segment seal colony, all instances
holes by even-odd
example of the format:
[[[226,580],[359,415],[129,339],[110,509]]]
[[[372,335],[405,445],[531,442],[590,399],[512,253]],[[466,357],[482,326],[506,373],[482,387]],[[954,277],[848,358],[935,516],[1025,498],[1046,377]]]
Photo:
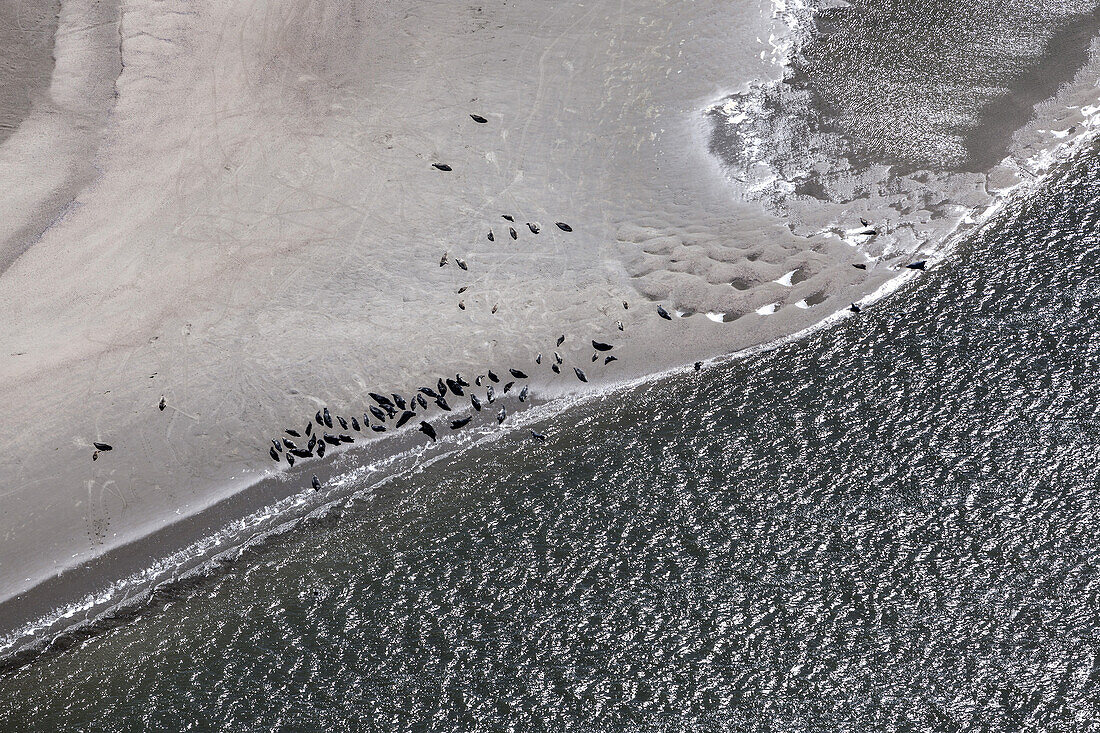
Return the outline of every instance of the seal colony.
[[[474,414],[449,420],[450,430],[455,431],[470,425],[485,403],[492,404],[497,398],[493,385],[502,380],[491,368],[474,377],[474,384],[483,390],[483,399],[459,373],[451,377],[439,377],[435,386],[419,386],[415,394],[407,398],[395,392],[388,397],[372,391],[366,395],[377,404],[367,405],[363,415],[362,428],[384,433],[391,424],[397,430],[418,417],[423,417],[415,428],[433,443],[438,440],[438,432],[431,420],[431,405],[424,397],[430,397],[441,412],[453,412],[445,397],[449,394],[467,400]],[[355,443],[356,439],[349,434],[331,435],[326,431],[319,442],[313,434],[303,449],[285,437],[270,439],[269,455],[277,464],[285,460],[288,467],[294,466],[297,459],[324,458],[326,443],[335,446]],[[304,432],[309,436],[315,423],[319,428],[332,428],[334,419],[343,429],[347,429],[349,420],[340,415],[334,415],[327,405],[314,413],[311,420],[306,422]],[[507,373],[515,379],[504,386],[503,393],[507,396],[517,380],[529,380],[528,373],[510,366]],[[525,384],[515,396],[517,403],[527,403],[530,388]],[[508,417],[507,407],[502,405],[495,417],[496,425],[502,425]],[[593,347],[602,352],[611,351],[614,345],[591,340]],[[585,372],[578,367],[572,367],[579,382],[588,382]],[[302,433],[293,428],[285,428],[283,434],[301,438]],[[357,418],[353,416],[349,422],[355,431],[361,431]],[[315,475],[311,487],[315,492],[321,488]],[[556,347],[561,347],[567,338],[563,334],[556,341]],[[95,443],[100,450],[111,450],[109,445]],[[564,361],[556,353],[555,369]],[[602,366],[608,366],[615,359],[609,356]],[[362,405],[351,409],[358,412]],[[485,384],[486,377],[492,384]]]
[[[61,5],[50,95],[0,147],[0,196],[13,219],[34,210],[33,242],[8,232],[0,238],[0,344],[0,418],[11,439],[1,461],[6,509],[0,519],[0,603],[68,569],[205,511],[215,511],[293,460],[308,486],[318,458],[398,432],[425,444],[458,431],[508,428],[524,405],[733,352],[799,331],[860,301],[900,271],[902,254],[872,262],[858,246],[832,238],[800,238],[756,203],[737,200],[699,135],[699,118],[716,90],[778,73],[764,41],[778,27],[768,0],[699,0],[689,9],[649,0],[627,10],[610,0],[581,3],[493,2],[470,5],[423,2],[262,0],[249,6],[205,0],[148,0],[90,5],[65,1]],[[37,186],[58,172],[53,146],[91,139],[79,160],[76,190]]]

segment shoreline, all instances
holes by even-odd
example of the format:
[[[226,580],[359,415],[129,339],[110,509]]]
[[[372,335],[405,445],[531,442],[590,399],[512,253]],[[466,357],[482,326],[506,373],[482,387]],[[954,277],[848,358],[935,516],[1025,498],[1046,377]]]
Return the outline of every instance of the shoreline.
[[[377,4],[378,24],[346,23],[362,7],[340,7],[294,32],[299,0],[272,0],[261,14],[211,4],[188,15],[169,3],[129,5],[121,22],[124,60],[105,144],[96,157],[98,176],[30,251],[4,273],[0,301],[12,314],[0,329],[13,352],[0,356],[0,401],[15,438],[4,467],[18,533],[0,525],[0,598],[14,596],[43,580],[220,500],[233,489],[270,473],[267,434],[325,405],[360,405],[368,389],[407,393],[440,364],[464,373],[521,362],[562,331],[610,339],[616,318],[627,322],[620,376],[669,365],[670,335],[684,354],[728,352],[807,325],[817,317],[797,310],[720,329],[697,318],[672,334],[641,301],[676,301],[703,312],[709,298],[739,302],[746,313],[810,287],[855,293],[855,280],[828,281],[845,251],[813,252],[753,206],[731,202],[724,182],[696,174],[704,153],[689,146],[697,103],[709,93],[708,73],[690,81],[670,76],[666,58],[646,53],[673,33],[693,41],[692,55],[679,63],[756,75],[769,63],[730,44],[717,27],[692,28],[676,13],[655,16],[661,22],[638,28],[611,3],[541,10],[548,36],[531,41],[531,13],[506,3],[434,13],[428,21]],[[453,93],[440,98],[435,73],[469,57],[467,32],[486,32],[496,55],[472,61]],[[485,241],[485,231],[510,210],[522,221],[542,221],[543,234],[507,245]],[[699,255],[693,272],[670,267],[663,249],[675,239]],[[738,7],[746,32],[775,23],[763,4]],[[392,39],[413,33],[437,36],[431,45],[411,47],[419,64],[398,63],[406,47]],[[631,104],[613,118],[588,112],[610,93]],[[809,279],[794,288],[772,282],[805,261],[813,264]],[[316,58],[309,33],[326,35],[343,31],[328,58]],[[751,273],[756,285],[743,293],[720,281],[728,270]],[[297,77],[250,65],[266,58],[302,66]],[[477,128],[465,110],[474,95],[493,121]],[[586,153],[594,130],[606,125],[621,134],[603,136],[608,149]],[[444,250],[470,261],[470,273],[436,264]],[[92,441],[111,442],[116,451],[95,464],[90,461]],[[486,73],[509,57],[508,73],[485,88]],[[536,388],[555,395],[566,382],[547,374]],[[211,98],[215,105],[179,109],[179,98]],[[19,296],[34,282],[54,284],[31,300]],[[466,311],[456,307],[458,286],[473,286]],[[537,84],[549,58],[564,71]],[[217,101],[254,101],[245,115]],[[457,170],[445,177],[429,163],[450,160]],[[612,66],[576,67],[578,53]],[[372,76],[349,75],[347,69],[370,62]],[[278,20],[286,32],[272,37],[261,25]],[[566,236],[551,224],[568,219],[576,230]],[[15,407],[27,402],[48,407],[32,415]],[[430,323],[431,341],[408,338]],[[410,120],[395,126],[389,118],[404,108]],[[224,38],[247,45],[225,54]],[[45,546],[19,541],[20,537],[47,537]],[[222,152],[224,162],[209,164],[209,149]],[[615,310],[627,299],[636,305],[628,314]],[[661,165],[657,181],[639,174]],[[374,100],[363,115],[351,103]],[[362,152],[363,139],[382,142]],[[588,364],[579,349],[566,355]]]
[[[658,321],[655,331],[654,300],[667,304],[680,300],[706,302],[707,295],[689,287],[687,299],[677,296],[675,285],[682,280],[670,276],[666,270],[639,267],[637,263],[627,260],[624,265],[627,276],[641,281],[631,299],[634,303],[630,317],[636,319],[638,311],[645,311],[646,321],[632,320],[628,342],[616,347],[616,353],[627,355],[619,365],[619,376],[604,380],[594,378],[592,386],[579,392],[570,390],[576,386],[575,380],[563,382],[557,378],[531,379],[537,398],[550,398],[539,404],[547,411],[561,411],[578,402],[604,397],[638,385],[690,370],[690,362],[698,358],[717,364],[744,358],[803,338],[845,316],[844,308],[832,309],[833,301],[818,307],[823,310],[796,314],[798,319],[788,318],[784,308],[784,319],[777,322],[748,313],[740,326],[706,324],[703,310],[690,320],[676,319],[675,326],[684,325],[691,334],[674,337]],[[200,497],[207,503],[179,520],[167,523],[162,515],[147,532],[139,522],[137,536],[127,537],[88,559],[80,559],[57,572],[49,572],[43,581],[0,602],[0,616],[6,620],[16,618],[28,622],[66,604],[65,598],[70,598],[69,605],[87,597],[88,586],[100,588],[127,575],[141,572],[181,547],[191,547],[244,517],[251,516],[276,503],[285,502],[301,494],[307,485],[307,473],[338,472],[343,463],[355,462],[348,456],[368,453],[379,444],[372,440],[323,461],[295,467],[294,474],[303,477],[300,488],[283,471],[273,475],[261,457],[258,470],[237,470],[252,460],[251,454],[231,467],[234,482]],[[207,550],[215,556],[220,552],[232,553],[248,546],[259,536],[275,536],[287,526],[295,525],[316,511],[326,511],[354,498],[361,490],[357,489],[317,506],[291,503],[286,514],[269,517],[272,527],[256,530],[244,529],[236,544],[230,539],[227,547]],[[544,333],[555,333],[564,326],[544,319],[519,348],[504,349],[494,346],[475,349],[467,346],[450,367],[468,373],[473,364],[496,366],[507,363],[523,367],[526,361],[514,361]],[[1038,185],[1044,176],[1042,172],[1037,176],[1001,189],[1002,195],[972,223],[961,217],[958,226],[943,244],[936,256],[945,257],[960,240],[975,231],[1033,185]],[[916,276],[912,273],[880,270],[872,293],[861,298],[861,302],[874,302],[902,287]],[[54,643],[56,629],[39,638],[17,642],[6,651],[0,651],[0,658],[14,658],[13,664],[20,664]],[[666,258],[671,254],[650,243],[671,236],[663,231],[672,228],[667,222],[674,220],[670,217],[665,223],[643,225],[652,231],[635,243],[655,250],[649,257]],[[88,633],[95,633],[99,612],[92,608],[94,619],[75,621],[72,615],[59,624],[62,637],[78,641],[82,632],[72,624],[88,623]],[[698,131],[694,126],[696,117],[690,111],[680,117],[681,128],[671,135],[677,141],[691,140]],[[631,229],[624,235],[624,225],[606,221],[604,230],[616,232],[619,245],[631,242],[641,224],[630,224]],[[752,304],[774,298],[776,293],[791,299],[789,286],[772,287],[765,281]],[[610,335],[590,328],[591,321],[580,320],[568,326],[572,334],[604,338]],[[202,574],[202,568],[213,560],[200,554],[191,562],[185,560],[184,583],[190,572]],[[412,445],[419,442],[416,432],[388,437],[383,444]],[[1059,144],[1058,161],[1067,157],[1086,140],[1084,131],[1071,145]],[[710,196],[718,198],[723,194],[733,197],[724,182],[707,183]],[[835,287],[831,294],[834,299],[843,298],[859,289],[857,284]],[[253,432],[257,437],[270,433],[273,425],[286,424],[284,420],[274,420]],[[515,423],[521,424],[534,411],[527,409],[512,416]],[[575,349],[566,355],[582,364],[584,355]],[[768,263],[774,273],[781,274],[789,265]],[[610,309],[603,314],[607,327],[618,312]],[[794,333],[784,333],[783,323],[790,327],[791,322],[800,327]],[[105,602],[100,610],[109,612],[116,600],[112,599]],[[252,445],[250,435],[243,438],[241,449],[247,449]],[[316,399],[315,404],[338,404],[338,393],[333,401]],[[171,578],[151,581],[156,585],[173,584]],[[689,158],[702,152],[694,149],[689,152],[679,151]],[[10,634],[12,629],[0,627],[0,638]],[[837,267],[838,276],[848,264],[842,260]],[[508,263],[494,263],[491,268],[505,269]],[[365,391],[362,382],[350,390],[358,389],[361,396]],[[391,385],[405,393],[410,385]],[[398,450],[392,460],[399,461],[404,451]],[[494,203],[483,204],[482,209],[493,210]],[[613,303],[619,298],[617,294],[606,299]],[[147,364],[138,358],[136,369]],[[663,292],[669,299],[653,298]],[[384,482],[393,477],[388,474],[379,479]],[[420,368],[427,373],[425,359]],[[157,364],[149,361],[149,371]],[[479,439],[495,439],[492,434]],[[689,367],[675,366],[684,361]],[[762,223],[759,231],[768,231]],[[245,486],[237,492],[233,486]],[[634,193],[639,199],[644,192]],[[697,111],[704,114],[705,106]]]
[[[356,444],[324,458],[259,480],[204,509],[43,582],[22,595],[0,602],[0,618],[12,623],[0,624],[0,676],[32,663],[42,653],[58,653],[167,599],[238,561],[240,557],[313,520],[320,521],[349,502],[369,496],[375,488],[421,466],[420,461],[392,472],[384,470],[369,484],[314,495],[307,487],[307,474],[318,475],[327,487],[332,477],[350,477],[368,467],[363,457],[379,444],[396,446],[377,461],[392,465],[420,449],[417,459],[436,446],[425,444],[411,423],[403,431],[363,444]],[[627,379],[604,382],[542,401],[532,397],[529,405],[513,410],[509,424],[452,450],[435,451],[431,463],[485,441],[501,439],[538,420],[663,379],[690,376],[695,368],[689,363]],[[975,221],[950,233],[932,266],[951,256],[963,239],[975,235],[1010,205],[1040,187],[1057,167],[1100,138],[1100,134],[1083,135],[1060,147],[1056,164],[1004,191]],[[850,316],[844,308],[795,333],[704,360],[704,368],[712,368],[753,357],[802,340]],[[917,286],[920,273],[903,269],[861,300],[865,307],[878,304],[907,285]],[[171,556],[185,554],[173,570],[138,579],[150,570],[149,557],[160,563]],[[227,540],[185,556],[204,541],[221,536]],[[121,583],[136,586],[119,598],[117,590],[102,592]],[[82,606],[83,617],[76,621],[73,606]],[[461,439],[467,434],[450,433],[449,437]],[[243,531],[231,527],[245,521]],[[89,583],[101,590],[88,592]],[[472,413],[468,407],[455,415]]]
[[[474,432],[444,433],[440,443],[426,443],[412,422],[400,431],[366,443],[355,444],[316,461],[266,476],[206,508],[40,583],[21,595],[0,603],[0,676],[33,662],[42,653],[60,652],[141,612],[147,607],[176,597],[176,592],[232,566],[242,556],[311,521],[320,521],[346,504],[369,496],[376,488],[403,475],[487,441],[499,440],[569,409],[666,379],[689,376],[695,371],[692,362],[639,376],[603,382],[542,400],[532,397],[524,407],[512,406],[507,426],[495,427],[488,418],[470,430],[485,429],[468,439]],[[763,354],[805,338],[848,316],[842,309],[791,335],[704,360],[704,370]],[[371,483],[327,490],[333,478],[348,485],[376,464],[395,464],[411,457],[417,460],[396,470],[381,469]],[[916,272],[900,272],[868,297],[868,303],[878,301],[916,279]],[[372,463],[363,459],[379,445],[395,446]],[[309,474],[320,477],[326,490],[315,494],[308,486]],[[171,562],[169,569],[150,572],[152,567]],[[473,410],[466,408],[452,415],[468,415]],[[89,592],[89,583],[98,588]]]

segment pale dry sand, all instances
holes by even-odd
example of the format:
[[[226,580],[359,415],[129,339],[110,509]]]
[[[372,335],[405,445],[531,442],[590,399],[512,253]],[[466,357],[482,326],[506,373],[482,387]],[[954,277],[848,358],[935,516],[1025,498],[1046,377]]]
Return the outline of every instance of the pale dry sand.
[[[776,29],[771,4],[760,0],[529,2],[371,2],[135,0],[122,6],[62,4],[50,91],[0,150],[0,191],[8,216],[0,233],[0,421],[7,441],[0,463],[0,600],[210,505],[273,471],[267,441],[327,405],[341,415],[362,414],[368,391],[407,392],[442,375],[516,366],[532,374],[534,391],[548,397],[579,386],[569,367],[580,364],[596,384],[725,353],[805,328],[882,284],[894,271],[852,269],[863,255],[837,239],[793,236],[782,221],[735,197],[706,148],[704,110],[734,87],[777,74],[766,41]],[[566,372],[558,378],[531,360],[566,332]],[[615,342],[620,362],[607,370],[590,365],[589,338]],[[654,301],[699,315],[670,322],[657,318]],[[437,265],[444,250],[469,262],[469,272]],[[519,241],[509,240],[502,212],[516,216]],[[94,440],[113,443],[115,450],[91,461]],[[729,323],[708,319],[705,312],[728,314]],[[539,222],[538,237],[522,224]]]

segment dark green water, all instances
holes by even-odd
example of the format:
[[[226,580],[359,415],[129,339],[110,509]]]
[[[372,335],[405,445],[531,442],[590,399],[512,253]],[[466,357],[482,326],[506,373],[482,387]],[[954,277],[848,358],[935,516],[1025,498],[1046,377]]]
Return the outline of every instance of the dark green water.
[[[1033,195],[967,242],[951,260],[863,314],[795,344],[733,364],[663,381],[561,413],[537,427],[551,437],[541,446],[516,433],[431,466],[239,560],[224,574],[66,652],[44,656],[0,681],[0,728],[7,730],[579,730],[583,731],[1100,730],[1100,155],[1088,149]]]

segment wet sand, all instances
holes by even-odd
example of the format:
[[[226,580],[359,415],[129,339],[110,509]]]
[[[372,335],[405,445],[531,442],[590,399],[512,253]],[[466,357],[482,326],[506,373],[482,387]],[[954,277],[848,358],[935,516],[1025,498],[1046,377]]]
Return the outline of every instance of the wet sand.
[[[0,143],[7,139],[28,114],[34,102],[40,98],[49,82],[53,72],[52,50],[60,1],[44,2],[37,0],[11,0],[0,5],[0,47],[4,48],[0,89]]]
[[[419,1],[406,6],[270,0],[241,8],[168,1],[131,3],[91,24],[66,3],[62,10],[52,99],[85,99],[69,116],[72,166],[64,171],[11,147],[18,137],[47,151],[58,138],[25,123],[0,149],[0,176],[16,181],[53,173],[63,182],[33,193],[37,224],[4,233],[1,246],[0,420],[11,437],[0,466],[6,510],[0,520],[0,606],[12,620],[77,596],[254,507],[307,486],[276,480],[268,442],[286,427],[301,429],[320,406],[349,417],[364,413],[368,391],[408,393],[443,376],[523,368],[540,400],[577,390],[573,365],[588,372],[591,388],[759,344],[808,327],[881,286],[898,272],[889,264],[856,271],[865,254],[834,237],[796,237],[782,219],[737,196],[707,148],[707,105],[747,81],[778,76],[766,42],[778,23],[768,2],[698,2],[690,14],[658,2],[486,3],[473,8]],[[563,375],[532,362],[565,333]],[[615,343],[619,361],[607,368],[590,363],[591,339]],[[656,303],[694,316],[667,321],[656,316]],[[93,440],[115,446],[92,462]],[[101,565],[43,582],[100,557]],[[518,239],[508,237],[504,213],[515,216]]]
[[[13,22],[18,23],[22,37],[39,39],[34,53],[24,57],[26,66],[35,61],[44,67],[23,77],[31,82],[24,88],[17,83],[0,90],[0,108],[14,127],[0,137],[0,182],[5,216],[0,217],[0,278],[69,208],[75,206],[77,197],[97,176],[97,155],[104,141],[103,132],[115,96],[114,82],[120,69],[116,3],[107,0],[91,4],[65,3],[55,17],[52,4],[33,11],[17,10]],[[5,299],[34,297],[32,289],[20,294],[24,283],[6,277],[0,283],[0,291]],[[0,355],[4,359],[20,349],[13,348]],[[6,362],[0,369],[5,378],[8,372]],[[14,330],[28,324],[11,323]],[[19,3],[8,8],[24,8]],[[48,320],[41,325],[49,330]],[[15,421],[4,425],[19,426]]]

